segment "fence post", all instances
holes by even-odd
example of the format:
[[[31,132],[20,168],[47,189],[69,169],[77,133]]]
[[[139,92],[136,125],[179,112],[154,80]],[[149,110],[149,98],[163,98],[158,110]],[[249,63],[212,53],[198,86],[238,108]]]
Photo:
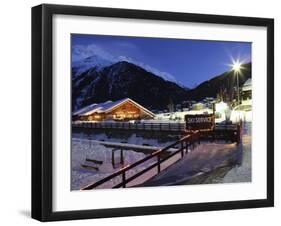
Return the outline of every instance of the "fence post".
[[[115,162],[114,153],[114,149],[112,149],[112,164],[114,168],[115,166]]]
[[[125,188],[126,188],[126,178],[125,171],[123,171],[122,174],[122,187]]]
[[[160,163],[160,155],[158,153],[157,157],[157,161],[158,165],[157,164],[158,172],[159,174],[161,170]]]
[[[121,153],[121,163],[123,166],[124,162],[123,149],[119,150],[121,151],[120,155]]]
[[[181,144],[181,157],[185,156],[184,155],[184,151],[183,142],[182,140],[180,144]]]

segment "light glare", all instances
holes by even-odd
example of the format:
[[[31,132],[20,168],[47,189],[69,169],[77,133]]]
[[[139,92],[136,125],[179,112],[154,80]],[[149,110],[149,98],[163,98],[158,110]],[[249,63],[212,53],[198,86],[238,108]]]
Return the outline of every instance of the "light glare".
[[[232,69],[237,72],[239,72],[241,68],[241,63],[239,62],[234,62],[233,66],[232,64]]]

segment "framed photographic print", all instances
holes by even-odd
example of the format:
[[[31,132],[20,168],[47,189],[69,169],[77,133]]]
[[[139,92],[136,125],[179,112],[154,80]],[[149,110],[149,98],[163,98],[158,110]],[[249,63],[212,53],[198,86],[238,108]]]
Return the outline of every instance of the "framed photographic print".
[[[246,208],[269,207],[274,205],[274,105],[274,23],[273,19],[152,11],[43,4],[32,8],[32,217],[41,221],[48,221],[172,213]]]

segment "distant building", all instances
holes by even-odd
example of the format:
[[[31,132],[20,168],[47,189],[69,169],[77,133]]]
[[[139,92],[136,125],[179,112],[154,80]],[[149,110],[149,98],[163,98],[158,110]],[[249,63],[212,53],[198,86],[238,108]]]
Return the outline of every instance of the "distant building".
[[[203,100],[204,103],[211,102],[215,100],[215,98],[213,97],[205,97]]]
[[[204,103],[200,102],[193,104],[191,108],[189,109],[188,114],[209,114],[213,113],[213,110],[207,107]]]
[[[242,105],[252,105],[252,82],[250,77],[243,85],[242,88]]]
[[[181,105],[182,105],[182,108],[188,108],[192,106],[192,105],[196,103],[196,101],[190,100],[186,100],[188,101],[183,101]]]
[[[213,104],[216,102],[214,97],[205,97],[202,102],[207,106],[205,107],[212,108],[213,108]]]
[[[153,113],[134,101],[130,98],[126,98],[116,101],[109,101],[102,103],[89,105],[73,113],[73,119],[76,120],[94,121],[113,120],[118,120],[122,121],[124,120],[147,119],[151,119],[155,117],[154,113]]]
[[[197,103],[192,105],[191,110],[201,110],[206,108],[206,105],[203,103],[199,102]]]

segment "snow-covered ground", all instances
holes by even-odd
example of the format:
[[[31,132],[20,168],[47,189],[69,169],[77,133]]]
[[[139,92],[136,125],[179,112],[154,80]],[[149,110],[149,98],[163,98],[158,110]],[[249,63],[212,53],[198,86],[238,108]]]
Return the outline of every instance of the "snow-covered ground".
[[[242,133],[241,148],[243,152],[241,164],[234,167],[230,170],[222,180],[223,183],[245,182],[250,182],[251,180],[251,152],[252,144],[251,146],[252,138],[251,140],[252,128],[252,124],[250,123],[244,123]]]
[[[101,145],[94,141],[96,140],[114,142],[122,142],[126,141],[127,143],[141,145],[147,145],[160,147],[164,147],[170,144],[176,140],[176,137],[168,139],[157,139],[149,137],[141,136],[137,134],[121,134],[91,133],[81,130],[72,133],[72,155],[71,157],[72,161],[71,190],[78,190],[109,175],[122,167],[120,163],[117,167],[113,168],[111,160],[111,148],[107,148]],[[131,164],[143,158],[151,152],[140,152],[125,150],[124,153],[124,165]],[[86,158],[88,158],[103,161],[103,165],[96,165],[99,169],[98,171],[81,167],[81,164],[84,164]],[[126,173],[128,178],[154,162],[156,160],[151,160],[131,170]],[[108,188],[121,182],[121,177],[117,177],[108,182],[98,188]],[[120,152],[115,152],[115,161],[120,162]],[[86,165],[94,165],[87,162]]]
[[[184,184],[199,184],[224,183],[251,182],[251,123],[244,123],[243,126],[241,143],[238,145],[234,144],[212,143],[205,143],[199,146],[193,151],[187,155],[179,162],[169,167],[169,169],[160,173],[159,175],[143,184],[143,186],[152,186]]]
[[[119,163],[118,167],[114,168],[111,163],[111,149],[106,148],[103,146],[91,141],[75,140],[72,143],[72,187],[71,185],[72,190],[76,190],[80,189],[105,177],[120,169],[121,165]],[[125,164],[130,164],[135,162],[145,157],[145,153],[126,151],[124,151],[124,160]],[[99,171],[88,169],[81,168],[81,164],[84,164],[86,158],[94,159],[96,160],[103,161],[103,165],[98,165]],[[104,188],[112,186],[121,182],[121,178],[117,177],[108,183],[104,184]],[[128,172],[128,175],[133,174],[141,170],[144,166],[132,172]],[[115,161],[119,158],[119,153],[115,153],[116,158]],[[87,165],[91,165],[89,162]]]
[[[171,135],[167,137],[167,135],[163,136],[163,137],[158,135],[154,136],[149,133],[143,132],[145,133],[133,133],[124,131],[124,132],[119,131],[117,132],[112,132],[110,131],[106,133],[101,133],[94,130],[80,129],[82,130],[78,129],[73,132],[72,137],[73,138],[84,140],[85,139],[98,140],[102,141],[119,142],[125,142],[130,144],[145,145],[147,144],[151,146],[166,146],[177,140],[178,140],[179,136],[175,135]]]
[[[180,161],[171,166],[166,170],[161,172],[160,174],[148,181],[141,186],[159,186],[168,185],[183,184],[190,179],[196,176],[206,173],[210,172],[219,166],[224,166],[229,165],[229,161],[233,161],[236,157],[237,153],[235,151],[237,146],[233,143],[229,144],[221,143],[205,143],[196,147],[193,151],[189,153]]]
[[[240,182],[251,182],[251,122],[247,122],[243,124],[241,144],[237,145],[233,143],[225,143],[221,142],[217,143],[203,143],[177,163],[165,170],[153,179],[144,184],[144,186],[154,186],[186,183],[190,178],[207,173],[212,174],[213,170],[225,167],[223,177],[214,176],[210,179],[201,183],[217,183]],[[99,133],[82,129],[80,130],[74,130],[72,137],[72,182],[71,186],[72,190],[78,190],[109,175],[121,168],[120,164],[113,168],[111,161],[111,149],[97,143],[95,140],[103,141],[116,142],[120,143],[125,141],[130,144],[145,145],[160,147],[164,147],[172,143],[178,139],[178,136],[164,137],[154,137],[148,134],[112,133]],[[145,157],[149,152],[124,151],[125,165],[133,163]],[[103,164],[99,166],[99,171],[82,168],[80,164],[84,164],[87,158],[103,161]],[[156,160],[151,161],[139,166],[128,172],[127,176],[129,177],[142,170]],[[98,188],[109,188],[121,182],[121,178],[118,177]],[[120,158],[120,153],[116,151],[116,163]]]

